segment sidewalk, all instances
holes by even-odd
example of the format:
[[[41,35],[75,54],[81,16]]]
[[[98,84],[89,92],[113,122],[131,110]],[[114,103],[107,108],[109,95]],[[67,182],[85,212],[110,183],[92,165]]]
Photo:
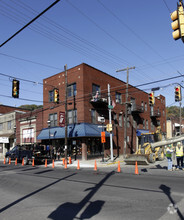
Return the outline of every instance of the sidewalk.
[[[113,161],[110,160],[112,159],[104,159],[104,162],[102,162],[102,158],[93,159],[87,160],[79,160],[80,169],[81,168],[94,168],[95,164],[95,160],[96,162],[97,168],[117,168],[118,166],[118,162],[120,162],[121,169],[122,168],[133,168],[136,166],[134,165],[127,165],[124,161],[122,154],[121,156],[117,158]],[[167,167],[167,161],[166,159],[162,161],[156,161],[155,163],[151,163],[147,165],[138,165],[138,167],[142,168],[146,168]],[[78,164],[78,160],[72,160],[72,164],[67,164],[67,168],[72,167],[76,167],[77,169]],[[58,161],[54,161],[54,166],[57,167],[64,167],[63,162],[62,160]],[[52,163],[51,163],[47,165],[49,166],[47,167],[52,167]]]

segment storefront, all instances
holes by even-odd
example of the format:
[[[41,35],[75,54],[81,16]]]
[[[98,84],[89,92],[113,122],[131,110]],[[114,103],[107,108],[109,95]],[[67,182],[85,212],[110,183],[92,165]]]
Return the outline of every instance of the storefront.
[[[86,160],[92,157],[98,157],[102,155],[103,153],[103,146],[101,142],[101,129],[99,125],[87,123],[80,123],[78,124],[74,124],[68,125],[67,130],[67,151],[68,155],[74,156],[77,154],[78,157],[84,159],[82,160]],[[42,144],[47,145],[48,145],[52,148],[55,148],[56,152],[59,150],[64,156],[65,136],[65,127],[54,127],[52,128],[47,128],[43,129],[37,137],[37,140],[41,140]],[[105,132],[106,133],[107,141],[109,138],[109,133]],[[105,147],[106,148],[107,147],[106,143],[105,145],[104,143]]]

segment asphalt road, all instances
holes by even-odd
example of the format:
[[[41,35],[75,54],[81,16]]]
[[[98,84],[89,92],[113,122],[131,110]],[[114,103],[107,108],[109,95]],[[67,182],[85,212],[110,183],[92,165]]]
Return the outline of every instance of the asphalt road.
[[[11,165],[0,163],[0,220],[42,220],[46,219],[61,220],[86,219],[99,220],[125,220],[129,219],[144,220],[159,219],[163,220],[176,219],[184,219],[184,171],[179,171],[169,172],[159,167],[139,168],[139,175],[134,175],[134,168],[129,167],[126,171],[122,170],[118,174],[116,168],[104,168],[97,171],[88,168],[77,170],[74,168],[68,169],[36,166],[36,167],[29,166]]]

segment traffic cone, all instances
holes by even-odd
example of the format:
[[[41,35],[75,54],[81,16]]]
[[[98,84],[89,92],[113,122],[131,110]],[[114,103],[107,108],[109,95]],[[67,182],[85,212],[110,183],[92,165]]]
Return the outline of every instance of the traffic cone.
[[[67,160],[65,160],[65,167],[63,168],[67,169]]]
[[[17,157],[15,160],[15,165],[17,165]]]
[[[65,158],[62,159],[63,163],[63,167],[65,164]]]
[[[47,167],[47,159],[45,159],[45,167]]]
[[[4,164],[6,164],[6,158],[4,158]]]
[[[72,164],[71,157],[69,157],[69,164]]]
[[[118,167],[117,172],[121,172],[120,161],[118,161]]]
[[[32,161],[32,166],[34,167],[35,166],[34,161],[34,157]]]
[[[138,175],[139,174],[138,169],[137,161],[136,160],[135,167],[135,174]]]
[[[9,164],[11,164],[11,158],[9,158]]]
[[[97,167],[96,160],[95,161],[94,170],[97,171]]]
[[[52,168],[56,167],[54,165],[54,159],[52,163]]]
[[[79,161],[78,159],[77,170],[81,169],[80,168],[80,166]]]
[[[22,160],[22,166],[24,166],[24,157]]]

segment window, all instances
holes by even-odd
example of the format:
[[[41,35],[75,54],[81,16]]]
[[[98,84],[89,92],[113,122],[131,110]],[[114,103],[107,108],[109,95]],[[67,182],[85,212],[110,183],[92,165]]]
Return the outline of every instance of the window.
[[[4,130],[3,129],[3,123],[0,123],[0,131]]]
[[[57,126],[57,113],[53,113],[55,114],[50,114],[49,117],[50,123],[50,127],[54,127]]]
[[[148,122],[148,120],[146,120],[146,129],[149,129]]]
[[[95,96],[97,91],[99,92],[99,96],[100,94],[100,86],[93,84],[92,85],[92,95]]]
[[[145,111],[147,111],[147,103],[145,103]]]
[[[96,124],[96,112],[93,108],[91,111],[91,122],[94,124]]]
[[[67,93],[68,97],[71,97],[76,96],[77,93],[76,84],[75,82],[74,84],[68,85],[67,89]]]
[[[122,114],[120,114],[119,117],[119,126],[122,127],[123,125]]]
[[[143,129],[145,129],[145,119],[143,119]]]
[[[68,119],[68,124],[78,123],[77,122],[77,110],[69,110],[68,113],[67,117]]]
[[[49,92],[49,102],[54,102],[54,90],[50,91]]]
[[[12,126],[12,125],[11,121],[8,121],[7,124],[7,130],[10,130]]]
[[[116,103],[120,103],[121,105],[122,101],[122,98],[121,93],[116,92],[115,96],[116,100]]]

